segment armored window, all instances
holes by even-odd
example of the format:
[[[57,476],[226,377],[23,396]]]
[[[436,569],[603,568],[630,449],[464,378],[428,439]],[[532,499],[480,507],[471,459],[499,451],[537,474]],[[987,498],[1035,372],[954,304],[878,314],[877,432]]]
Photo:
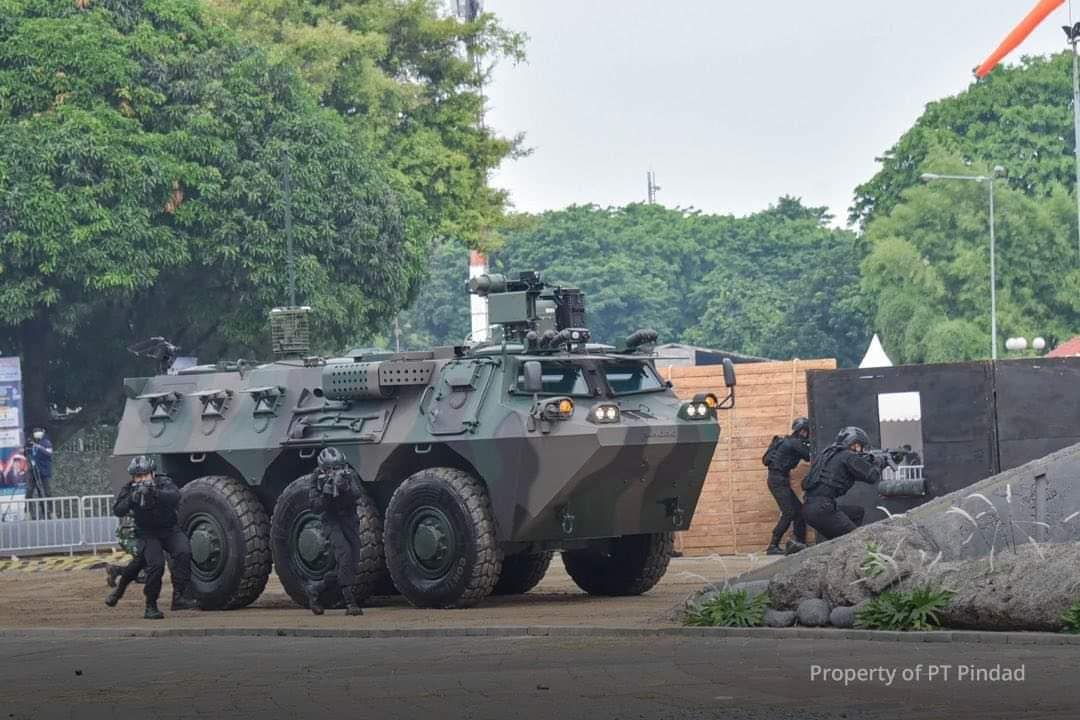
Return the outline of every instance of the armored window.
[[[549,362],[542,362],[542,395],[562,395],[584,397],[589,397],[593,394],[586,379],[584,370],[581,366],[569,363]],[[520,390],[524,385],[524,376],[520,371],[517,380],[517,386]]]
[[[605,368],[605,377],[614,395],[622,395],[651,392],[663,389],[664,385],[651,366],[643,363],[610,365]]]

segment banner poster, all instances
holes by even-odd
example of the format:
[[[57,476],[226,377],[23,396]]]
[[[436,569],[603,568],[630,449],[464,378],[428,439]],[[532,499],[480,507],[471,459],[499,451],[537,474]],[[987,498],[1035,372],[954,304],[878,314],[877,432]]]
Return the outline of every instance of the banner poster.
[[[20,357],[0,357],[0,522],[21,520],[24,503],[18,502],[25,498],[27,476],[29,468],[23,449],[23,406]]]

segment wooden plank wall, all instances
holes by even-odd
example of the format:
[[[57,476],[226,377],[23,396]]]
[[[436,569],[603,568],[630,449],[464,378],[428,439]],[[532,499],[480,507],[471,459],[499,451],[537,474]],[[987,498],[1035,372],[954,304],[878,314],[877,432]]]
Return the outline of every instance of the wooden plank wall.
[[[713,458],[702,496],[689,530],[677,534],[677,548],[687,555],[732,554],[764,551],[780,514],[766,484],[766,470],[761,463],[761,457],[773,435],[788,433],[793,418],[807,414],[806,370],[835,369],[835,360],[819,360],[740,364],[736,366],[737,380],[736,406],[732,409],[720,412],[721,438]],[[659,367],[672,382],[679,397],[688,399],[700,392],[711,391],[722,397],[724,389],[722,366]],[[803,494],[798,486],[808,466],[802,464],[793,474],[793,486],[800,498]]]

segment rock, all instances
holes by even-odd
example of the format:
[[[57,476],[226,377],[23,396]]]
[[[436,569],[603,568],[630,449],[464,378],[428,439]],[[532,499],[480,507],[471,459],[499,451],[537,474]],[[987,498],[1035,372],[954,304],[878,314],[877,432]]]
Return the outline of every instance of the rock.
[[[1064,545],[1023,545],[994,554],[992,571],[989,557],[974,560],[939,563],[929,570],[910,577],[901,584],[901,589],[908,590],[927,583],[956,593],[940,616],[942,626],[961,629],[1058,631],[1064,626],[1060,616],[1080,597],[1080,583],[1075,570],[1080,566],[1080,544],[1073,543]]]
[[[751,581],[732,584],[728,589],[732,591],[745,591],[751,599],[768,591],[770,583],[766,580],[760,581]]]
[[[829,604],[823,600],[819,599],[806,599],[799,603],[798,608],[796,613],[799,624],[808,627],[820,627],[829,624],[830,611]]]
[[[787,557],[784,566],[770,579],[768,592],[771,606],[778,609],[795,610],[802,600],[821,598],[821,585],[827,565],[828,558],[816,557],[808,557],[802,561],[798,561],[807,553]]]
[[[832,626],[838,628],[850,628],[854,627],[855,621],[855,607],[851,606],[837,606],[831,611],[829,617],[829,621]]]
[[[774,628],[787,627],[794,625],[796,618],[796,611],[775,610],[770,608],[765,611],[763,622],[765,626]]]

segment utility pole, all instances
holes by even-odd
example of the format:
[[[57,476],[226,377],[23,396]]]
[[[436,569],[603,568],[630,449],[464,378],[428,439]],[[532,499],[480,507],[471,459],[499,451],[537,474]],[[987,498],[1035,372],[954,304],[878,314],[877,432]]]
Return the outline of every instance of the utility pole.
[[[1073,83],[1074,142],[1074,150],[1076,161],[1076,185],[1075,192],[1077,197],[1078,241],[1078,257],[1080,257],[1080,69],[1078,65],[1077,46],[1080,41],[1080,22],[1073,24],[1071,17],[1071,1],[1069,6],[1070,24],[1063,28],[1067,36],[1072,51]]]
[[[650,169],[647,173],[647,200],[648,204],[655,204],[657,191],[661,189],[656,183],[655,173]]]
[[[289,294],[289,301],[290,307],[297,308],[296,293],[295,266],[291,206],[291,187],[290,160],[287,146],[284,151],[283,166],[283,185],[285,208],[285,227],[287,243],[287,259]]]

